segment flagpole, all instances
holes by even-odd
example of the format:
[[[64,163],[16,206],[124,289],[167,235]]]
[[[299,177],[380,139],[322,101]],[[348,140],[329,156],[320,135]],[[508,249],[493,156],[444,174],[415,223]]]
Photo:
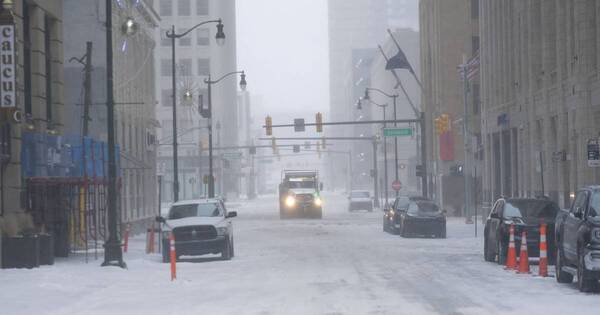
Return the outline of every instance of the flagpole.
[[[417,83],[420,87],[423,92],[423,87],[421,82],[416,75],[416,74],[412,68],[412,65],[409,72],[413,75],[413,76]],[[400,52],[402,50],[398,42],[393,35],[393,34],[390,29],[387,29],[387,31],[395,44]]]

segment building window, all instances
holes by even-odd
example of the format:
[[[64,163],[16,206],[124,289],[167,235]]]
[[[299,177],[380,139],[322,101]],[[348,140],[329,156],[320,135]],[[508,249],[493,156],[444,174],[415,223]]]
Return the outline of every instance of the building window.
[[[479,0],[471,0],[471,15],[472,19],[479,19]]]
[[[189,0],[178,0],[178,15],[181,16],[190,16],[191,12],[191,1]]]
[[[179,45],[182,46],[191,46],[191,37],[189,36],[185,36],[180,38],[179,39]],[[178,29],[178,33],[181,34],[182,34],[187,30],[185,29]]]
[[[44,30],[45,28],[44,37],[45,66],[46,86],[46,118],[47,122],[51,122],[53,118],[52,111],[53,110],[52,105],[53,98],[52,87],[52,79],[53,75],[52,68],[52,58],[51,39],[54,22],[49,16],[45,16],[44,23]]]
[[[197,35],[197,45],[202,46],[208,46],[210,43],[210,38],[209,30],[207,29],[198,29],[196,33]]]
[[[172,0],[160,0],[159,12],[161,16],[172,16],[172,7],[173,5]]]
[[[161,100],[162,106],[169,107],[173,106],[172,105],[172,89],[162,89],[161,94]]]
[[[192,59],[180,59],[178,63],[178,70],[180,75],[185,76],[191,76],[192,74]]]
[[[172,63],[171,59],[161,59],[161,76],[172,76]]]
[[[200,58],[202,59],[198,59],[198,75],[203,76],[208,76],[210,73],[210,60],[208,59]]]
[[[31,39],[30,12],[31,8],[26,0],[23,4],[23,30],[24,52],[23,60],[24,64],[24,109],[26,114],[32,114],[32,103],[31,70],[31,54],[32,48]]]
[[[196,0],[196,11],[197,15],[209,15],[209,0]]]
[[[480,45],[480,37],[478,36],[472,36],[472,55],[477,55],[475,54],[479,51]]]

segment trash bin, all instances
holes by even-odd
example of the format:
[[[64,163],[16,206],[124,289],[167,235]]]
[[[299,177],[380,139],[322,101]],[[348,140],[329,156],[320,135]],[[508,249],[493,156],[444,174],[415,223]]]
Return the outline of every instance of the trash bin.
[[[2,266],[4,268],[32,268],[39,267],[40,263],[40,250],[39,246],[40,244],[38,235],[32,233],[32,235],[9,237],[3,237],[2,256],[3,261]]]
[[[40,265],[54,265],[54,240],[52,234],[39,234],[39,255]]]

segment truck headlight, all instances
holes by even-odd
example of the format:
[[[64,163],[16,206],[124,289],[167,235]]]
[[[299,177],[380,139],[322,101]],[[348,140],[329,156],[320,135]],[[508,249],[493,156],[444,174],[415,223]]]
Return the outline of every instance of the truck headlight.
[[[322,205],[322,201],[320,197],[316,197],[314,200],[314,204],[317,206],[321,206]]]
[[[593,228],[591,232],[591,241],[594,243],[600,243],[600,228]]]
[[[217,230],[217,234],[220,236],[226,235],[227,233],[227,227],[218,227],[216,228]]]
[[[287,207],[291,207],[295,206],[296,202],[296,201],[295,197],[290,195],[286,197],[285,203]]]

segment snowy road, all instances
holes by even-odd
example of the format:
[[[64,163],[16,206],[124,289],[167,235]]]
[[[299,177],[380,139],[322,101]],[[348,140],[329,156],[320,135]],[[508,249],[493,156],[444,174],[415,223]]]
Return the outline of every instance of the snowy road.
[[[221,261],[215,258],[192,259],[178,264],[178,279],[174,282],[169,281],[169,265],[160,263],[160,256],[143,254],[143,238],[137,238],[130,242],[130,251],[125,257],[129,270],[98,267],[100,260],[84,264],[80,258],[61,259],[53,266],[30,270],[0,270],[0,314],[162,314],[455,314],[561,314],[569,312],[576,314],[597,314],[600,307],[600,294],[580,294],[574,285],[560,285],[552,278],[539,278],[507,272],[497,265],[483,262],[481,250],[482,239],[473,237],[473,227],[458,220],[448,220],[448,239],[406,239],[382,232],[380,211],[348,213],[343,196],[325,196],[324,220],[279,220],[274,196],[235,207],[240,216],[234,220],[236,258],[230,261]]]

